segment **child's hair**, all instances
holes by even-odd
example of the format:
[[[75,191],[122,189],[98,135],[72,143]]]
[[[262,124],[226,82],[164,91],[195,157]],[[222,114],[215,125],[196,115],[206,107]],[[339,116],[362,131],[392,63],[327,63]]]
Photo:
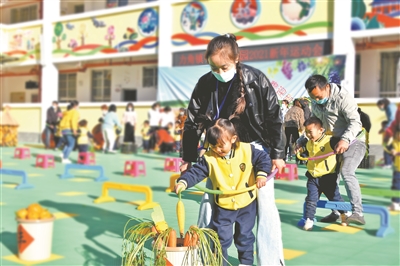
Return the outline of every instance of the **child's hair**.
[[[149,124],[149,120],[146,120],[142,123],[146,125],[147,124]]]
[[[387,124],[388,126],[388,122],[389,121],[385,120],[381,122],[381,127],[386,128]]]
[[[101,110],[108,110],[108,108],[106,104],[102,104],[104,105],[101,105]]]
[[[171,122],[170,122],[166,125],[169,127],[173,127],[173,123]]]
[[[285,104],[289,105],[289,101],[285,99],[281,101],[283,102],[281,103],[287,103]]]
[[[79,121],[78,126],[81,127],[86,127],[88,123],[87,120],[83,119],[84,120]]]
[[[307,126],[312,124],[319,125],[321,127],[323,127],[323,123],[322,122],[319,118],[313,116],[309,118],[304,122],[304,124],[302,125]]]
[[[227,134],[228,135],[232,137],[232,136],[237,135],[236,130],[233,124],[230,120],[222,118],[221,118],[217,120],[216,120],[213,126],[210,127],[207,131],[206,136],[206,140],[207,140],[209,144],[214,145],[223,141],[223,136]]]

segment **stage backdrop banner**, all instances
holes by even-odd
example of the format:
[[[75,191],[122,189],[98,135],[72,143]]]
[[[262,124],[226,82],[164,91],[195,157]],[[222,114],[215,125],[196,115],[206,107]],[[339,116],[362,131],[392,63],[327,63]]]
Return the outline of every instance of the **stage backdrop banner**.
[[[312,74],[319,74],[323,75],[331,82],[336,83],[340,83],[344,78],[345,55],[332,55],[328,56],[316,57],[290,60],[285,60],[262,62],[249,62],[246,64],[259,69],[268,77],[280,100],[286,99],[290,101],[308,95],[304,87],[305,82]],[[186,107],[188,103],[194,88],[200,77],[210,71],[209,65],[200,65],[198,66],[170,67],[160,67],[158,73],[158,91],[157,100],[163,105]]]

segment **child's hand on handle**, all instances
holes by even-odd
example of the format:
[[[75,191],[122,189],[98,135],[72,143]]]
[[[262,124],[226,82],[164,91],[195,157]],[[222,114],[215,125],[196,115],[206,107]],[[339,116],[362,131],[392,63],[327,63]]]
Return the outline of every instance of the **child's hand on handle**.
[[[258,189],[265,186],[267,181],[267,179],[265,178],[257,178],[256,183],[256,185]]]
[[[175,186],[175,187],[174,189],[176,194],[178,194],[186,189],[186,186],[182,183],[178,182]]]

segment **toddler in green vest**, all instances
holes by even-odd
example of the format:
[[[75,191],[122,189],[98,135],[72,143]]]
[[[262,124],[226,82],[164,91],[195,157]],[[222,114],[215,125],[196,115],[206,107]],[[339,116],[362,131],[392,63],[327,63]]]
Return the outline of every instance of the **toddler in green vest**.
[[[265,186],[267,180],[266,178],[271,171],[271,160],[268,154],[264,151],[255,149],[255,147],[248,143],[241,143],[238,138],[234,125],[227,119],[218,119],[213,126],[208,129],[206,135],[206,141],[208,144],[208,148],[204,155],[188,170],[181,175],[175,187],[176,194],[180,191],[193,186],[200,182],[206,177],[210,178],[214,190],[219,190],[223,192],[230,192],[244,189],[254,185],[258,188]],[[211,227],[218,233],[226,266],[228,255],[227,251],[233,239],[238,250],[240,265],[253,265],[254,257],[253,259],[255,237],[252,231],[255,224],[256,214],[256,200],[257,189],[239,194],[229,194],[215,195],[214,200],[217,205],[212,217]],[[232,234],[234,222],[236,231]]]

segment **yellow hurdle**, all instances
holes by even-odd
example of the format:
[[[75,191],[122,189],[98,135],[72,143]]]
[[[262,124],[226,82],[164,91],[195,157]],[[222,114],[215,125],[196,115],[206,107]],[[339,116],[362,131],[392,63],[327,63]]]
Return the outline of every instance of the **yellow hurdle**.
[[[173,191],[174,191],[175,184],[177,179],[179,178],[181,174],[180,173],[178,174],[172,174],[170,177],[170,186],[164,191],[168,193],[169,193]]]
[[[154,208],[154,207],[160,205],[157,203],[152,201],[152,191],[150,187],[149,186],[139,185],[131,185],[119,183],[111,182],[104,182],[102,188],[102,195],[98,198],[94,200],[94,203],[97,203],[114,202],[117,200],[113,197],[110,197],[108,194],[109,189],[121,190],[126,191],[141,193],[145,193],[145,200],[143,201],[136,201],[131,203],[137,205],[138,205],[138,210],[145,210]]]

